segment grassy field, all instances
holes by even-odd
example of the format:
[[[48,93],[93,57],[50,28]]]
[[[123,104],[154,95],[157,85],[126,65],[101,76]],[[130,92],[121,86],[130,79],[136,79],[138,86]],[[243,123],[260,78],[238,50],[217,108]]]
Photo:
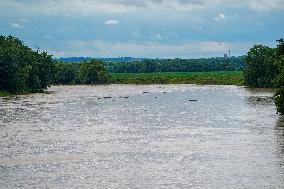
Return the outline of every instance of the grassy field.
[[[154,73],[111,73],[112,80],[111,78],[111,83],[124,84],[188,84],[211,85],[243,85],[244,83],[243,72],[239,71],[229,71],[225,72],[224,71],[220,72],[176,72]]]

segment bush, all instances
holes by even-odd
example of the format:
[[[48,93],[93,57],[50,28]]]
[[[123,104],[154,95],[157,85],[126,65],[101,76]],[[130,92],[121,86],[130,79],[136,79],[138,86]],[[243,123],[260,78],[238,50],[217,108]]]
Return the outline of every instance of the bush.
[[[259,87],[273,87],[273,81],[278,73],[277,66],[273,65],[276,58],[275,53],[275,49],[265,46],[259,45],[255,45],[248,53],[245,59],[245,61],[247,65],[246,69],[244,72],[244,76],[245,82],[248,86]]]
[[[23,42],[16,38],[11,36],[6,37],[1,35],[0,38],[0,90],[4,90],[12,93],[33,92],[37,92],[45,90],[49,85],[51,83],[54,72],[54,63],[51,55],[49,55],[45,52],[34,51],[30,48],[24,45]]]
[[[92,62],[85,62],[80,65],[79,72],[79,76],[80,83],[85,84],[104,84],[109,82],[110,77],[106,70],[106,69],[101,61],[95,60],[90,61]]]

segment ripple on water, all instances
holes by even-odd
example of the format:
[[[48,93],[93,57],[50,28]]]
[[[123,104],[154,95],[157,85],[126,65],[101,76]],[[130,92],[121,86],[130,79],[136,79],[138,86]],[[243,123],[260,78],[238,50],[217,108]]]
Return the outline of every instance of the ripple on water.
[[[269,91],[253,90],[235,86],[158,85],[108,85],[106,86],[57,86],[49,89],[49,93],[5,98],[0,98],[0,187],[7,188],[23,187],[28,188],[32,186],[38,188],[78,187],[113,188],[158,188],[165,187],[192,188],[248,188],[284,188],[283,158],[284,148],[283,119],[276,114],[273,99],[273,92]]]

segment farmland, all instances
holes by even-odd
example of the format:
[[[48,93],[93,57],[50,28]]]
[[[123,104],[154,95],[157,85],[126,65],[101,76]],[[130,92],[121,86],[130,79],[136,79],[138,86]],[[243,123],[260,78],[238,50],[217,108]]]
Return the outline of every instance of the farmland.
[[[152,73],[111,73],[111,83],[120,84],[188,84],[209,85],[243,85],[244,82],[243,77],[243,72],[239,71],[218,71],[216,72],[174,72]]]

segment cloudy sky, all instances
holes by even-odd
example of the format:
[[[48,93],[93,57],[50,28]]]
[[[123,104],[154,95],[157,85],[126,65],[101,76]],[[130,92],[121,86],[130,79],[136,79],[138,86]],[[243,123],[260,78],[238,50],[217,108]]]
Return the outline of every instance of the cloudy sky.
[[[284,37],[284,0],[0,0],[0,35],[12,35],[18,37],[31,47],[38,46],[56,57],[82,56],[103,57],[118,57],[123,56],[161,58],[189,58],[221,56],[229,50],[236,56],[244,54],[255,44],[261,44],[275,46],[275,40]]]

